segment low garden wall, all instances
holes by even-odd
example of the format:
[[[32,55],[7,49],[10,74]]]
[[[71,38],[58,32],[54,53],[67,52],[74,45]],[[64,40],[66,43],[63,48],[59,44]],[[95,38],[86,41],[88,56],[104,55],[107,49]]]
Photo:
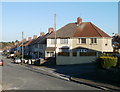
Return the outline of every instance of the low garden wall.
[[[56,64],[59,65],[63,65],[76,64],[80,64],[91,63],[95,62],[97,58],[97,54],[91,53],[76,53],[72,52],[74,53],[70,52],[72,53],[58,53],[56,57]]]

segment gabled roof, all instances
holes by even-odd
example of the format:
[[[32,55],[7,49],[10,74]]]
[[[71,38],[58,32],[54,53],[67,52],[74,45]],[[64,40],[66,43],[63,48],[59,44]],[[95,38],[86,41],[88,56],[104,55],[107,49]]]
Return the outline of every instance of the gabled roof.
[[[23,42],[23,46],[28,46],[32,41],[33,40],[28,40],[30,41],[26,41],[24,44]]]
[[[35,39],[32,39],[31,44],[30,42],[29,46],[34,44],[39,37]]]
[[[30,45],[36,44],[36,43],[44,37],[40,36],[39,37],[33,40]]]
[[[47,44],[47,40],[46,39],[50,34],[51,33],[46,33],[48,34],[44,35],[42,39],[38,40],[38,42],[36,43],[43,44]]]
[[[64,38],[79,37],[111,37],[109,35],[104,32],[96,26],[90,22],[82,22],[82,23],[78,25],[77,23],[70,23],[61,28],[62,29],[57,30],[56,35],[57,38]],[[47,37],[49,38],[54,38],[55,36],[55,32],[52,33],[52,34]]]
[[[38,44],[46,44],[46,40],[47,36],[51,33],[48,33],[43,36],[40,36],[36,39],[33,40],[30,44],[31,45],[36,44],[40,43]]]

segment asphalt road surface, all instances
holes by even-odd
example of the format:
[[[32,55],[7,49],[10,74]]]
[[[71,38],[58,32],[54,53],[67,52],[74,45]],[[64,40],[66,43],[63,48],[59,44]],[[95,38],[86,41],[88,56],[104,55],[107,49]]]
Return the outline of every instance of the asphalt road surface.
[[[37,72],[29,70],[28,67],[22,66],[24,65],[16,64],[12,63],[12,60],[8,59],[7,60],[4,56],[3,58],[5,62],[4,61],[5,65],[3,66],[1,70],[1,66],[0,67],[1,71],[2,69],[2,77],[1,76],[0,78],[2,78],[2,86],[2,90],[99,90],[99,89],[85,85],[79,83],[71,82],[73,81],[68,81],[57,78],[50,76],[48,74],[44,74],[43,75],[44,71],[41,71]]]

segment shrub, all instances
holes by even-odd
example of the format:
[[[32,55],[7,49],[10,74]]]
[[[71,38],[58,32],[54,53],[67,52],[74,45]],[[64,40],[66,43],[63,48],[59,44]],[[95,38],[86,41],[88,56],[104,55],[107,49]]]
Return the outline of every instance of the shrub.
[[[118,58],[117,57],[109,56],[101,56],[100,59],[100,61],[99,61],[101,65],[102,68],[107,68],[116,67],[118,60]]]
[[[80,56],[96,56],[96,52],[80,52]]]
[[[73,56],[77,56],[77,52],[73,52],[73,54],[72,52]]]
[[[111,53],[105,53],[101,54],[101,56],[113,56],[113,54]]]

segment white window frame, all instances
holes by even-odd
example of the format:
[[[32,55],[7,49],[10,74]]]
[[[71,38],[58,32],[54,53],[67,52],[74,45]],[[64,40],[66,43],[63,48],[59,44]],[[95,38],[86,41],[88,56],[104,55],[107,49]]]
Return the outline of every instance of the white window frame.
[[[54,38],[51,38],[51,44],[55,44],[55,40]],[[57,38],[56,40],[56,45],[57,43]],[[54,41],[54,42],[52,41],[53,39]]]
[[[93,38],[90,38],[90,40],[91,42],[89,43],[93,44],[97,44],[97,38]],[[96,43],[95,40],[94,39],[96,39]],[[92,39],[93,39],[93,43],[92,40]]]
[[[87,40],[87,38],[78,38],[78,44],[87,44]],[[86,41],[85,43],[82,43],[82,39],[85,39]]]
[[[88,52],[88,50],[86,49],[79,49],[78,52]]]
[[[62,39],[60,39],[60,44],[68,44],[68,39],[66,38]]]
[[[54,52],[50,51],[47,51],[46,54],[47,57],[54,57]]]

